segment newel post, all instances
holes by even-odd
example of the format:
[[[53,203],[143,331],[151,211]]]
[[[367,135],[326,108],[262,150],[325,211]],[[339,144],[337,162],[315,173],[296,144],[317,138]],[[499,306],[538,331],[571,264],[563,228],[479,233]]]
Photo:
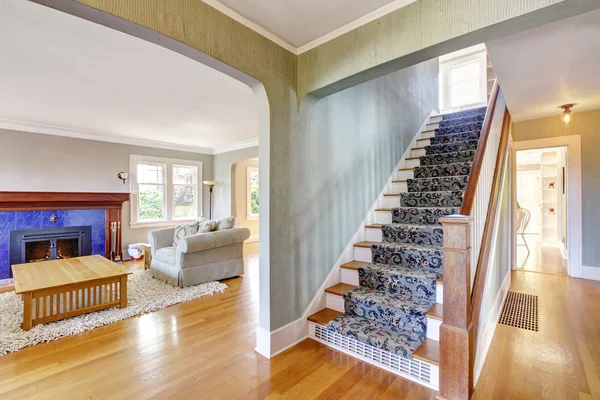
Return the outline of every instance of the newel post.
[[[454,215],[439,219],[443,226],[443,322],[440,328],[440,364],[439,399],[450,400],[470,399],[473,391],[473,351],[474,341],[472,327],[470,323],[471,313],[471,268],[470,264],[471,254],[471,217],[463,215]]]

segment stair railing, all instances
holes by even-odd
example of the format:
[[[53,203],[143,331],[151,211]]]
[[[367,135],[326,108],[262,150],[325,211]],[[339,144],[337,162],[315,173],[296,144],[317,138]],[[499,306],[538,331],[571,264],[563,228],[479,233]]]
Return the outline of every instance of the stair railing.
[[[459,214],[440,219],[444,232],[443,254],[444,272],[443,301],[444,307],[443,322],[440,328],[440,399],[470,399],[473,392],[475,350],[478,325],[489,262],[498,205],[498,199],[507,156],[510,126],[511,120],[498,83],[495,81],[483,124],[479,142]]]

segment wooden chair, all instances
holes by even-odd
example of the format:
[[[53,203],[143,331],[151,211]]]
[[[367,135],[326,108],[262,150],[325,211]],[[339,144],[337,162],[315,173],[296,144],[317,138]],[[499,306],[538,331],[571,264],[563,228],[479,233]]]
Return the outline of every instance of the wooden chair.
[[[526,209],[522,208],[517,208],[517,234],[521,236],[525,246],[526,246],[529,255],[530,251],[529,247],[524,235],[527,227],[530,221],[531,216],[530,212]]]

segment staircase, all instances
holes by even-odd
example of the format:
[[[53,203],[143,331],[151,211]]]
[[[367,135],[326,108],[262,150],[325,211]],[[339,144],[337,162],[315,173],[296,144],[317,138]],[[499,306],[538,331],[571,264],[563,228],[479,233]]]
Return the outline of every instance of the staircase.
[[[366,226],[365,236],[368,241],[354,244],[354,261],[341,265],[341,283],[326,289],[327,308],[309,317],[311,337],[321,342],[390,371],[436,389],[439,383],[439,330],[443,316],[443,229],[439,221],[441,217],[458,214],[477,148],[487,108],[479,108],[431,118],[398,173],[401,179],[393,181],[392,193],[384,195],[384,208],[376,209],[376,224]]]

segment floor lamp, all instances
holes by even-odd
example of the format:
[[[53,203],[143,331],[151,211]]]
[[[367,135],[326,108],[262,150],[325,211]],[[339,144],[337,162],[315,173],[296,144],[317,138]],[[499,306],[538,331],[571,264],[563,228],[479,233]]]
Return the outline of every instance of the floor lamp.
[[[212,219],[212,201],[213,187],[219,182],[213,181],[207,181],[209,180],[201,182],[205,185],[209,187],[209,219]]]

